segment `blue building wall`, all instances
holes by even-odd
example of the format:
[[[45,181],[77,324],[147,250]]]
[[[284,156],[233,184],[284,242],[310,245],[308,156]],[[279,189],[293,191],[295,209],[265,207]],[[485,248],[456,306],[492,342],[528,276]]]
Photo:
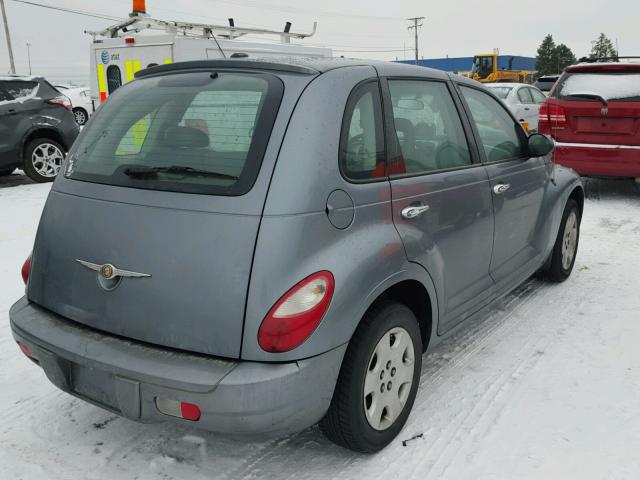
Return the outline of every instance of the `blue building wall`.
[[[473,64],[473,57],[458,57],[454,58],[423,59],[418,61],[419,66],[427,67],[450,72],[454,72],[471,71]],[[509,69],[509,61],[513,59],[511,70],[521,70],[536,71],[536,59],[532,57],[528,57],[507,55],[500,55],[498,58],[498,69]],[[413,64],[416,62],[412,60],[404,60],[397,63]]]

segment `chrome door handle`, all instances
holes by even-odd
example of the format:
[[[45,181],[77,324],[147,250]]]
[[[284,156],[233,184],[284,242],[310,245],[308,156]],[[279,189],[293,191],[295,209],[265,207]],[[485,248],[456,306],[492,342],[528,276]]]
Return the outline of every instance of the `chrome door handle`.
[[[406,219],[413,219],[419,216],[429,210],[429,205],[415,205],[413,206],[409,206],[404,208],[401,212],[401,216]]]
[[[506,183],[502,183],[495,185],[493,188],[493,190],[496,195],[500,195],[505,193],[510,188],[510,184]]]

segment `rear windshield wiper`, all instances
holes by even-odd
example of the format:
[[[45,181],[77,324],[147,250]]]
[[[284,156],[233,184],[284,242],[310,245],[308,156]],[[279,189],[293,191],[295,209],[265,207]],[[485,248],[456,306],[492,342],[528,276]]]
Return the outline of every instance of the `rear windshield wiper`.
[[[185,175],[205,177],[211,177],[223,179],[234,180],[238,181],[239,177],[223,173],[206,170],[197,169],[185,166],[159,166],[149,167],[140,166],[136,167],[129,167],[124,170],[125,174],[132,177],[137,177],[154,176],[160,173],[178,174]]]
[[[606,98],[601,95],[596,93],[586,92],[576,92],[574,93],[570,93],[562,95],[565,98],[582,98],[590,100],[598,101],[606,106],[608,102]]]

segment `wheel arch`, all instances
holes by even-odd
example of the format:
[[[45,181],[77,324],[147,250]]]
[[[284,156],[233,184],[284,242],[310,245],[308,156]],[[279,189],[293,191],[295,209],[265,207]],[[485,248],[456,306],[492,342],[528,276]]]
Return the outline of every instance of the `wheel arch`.
[[[583,213],[584,208],[585,196],[584,190],[582,186],[575,186],[570,193],[568,198],[575,200],[578,205],[580,213],[581,218]]]
[[[24,160],[24,155],[26,147],[32,140],[39,138],[48,138],[55,141],[61,145],[65,151],[66,154],[70,146],[66,144],[62,135],[55,128],[49,127],[36,127],[27,132],[23,138],[22,143],[20,150],[20,156],[21,160]]]
[[[431,301],[429,294],[423,284],[416,280],[403,280],[390,287],[382,293],[370,307],[381,301],[390,300],[406,305],[413,313],[418,321],[424,353],[427,350],[433,329],[433,317]]]
[[[368,304],[356,328],[360,323],[366,312],[381,302],[388,301],[394,301],[406,305],[415,315],[419,325],[424,353],[432,343],[433,337],[437,335],[438,309],[436,290],[427,271],[417,264],[409,263],[407,268],[402,275],[395,276],[382,284],[370,295]]]

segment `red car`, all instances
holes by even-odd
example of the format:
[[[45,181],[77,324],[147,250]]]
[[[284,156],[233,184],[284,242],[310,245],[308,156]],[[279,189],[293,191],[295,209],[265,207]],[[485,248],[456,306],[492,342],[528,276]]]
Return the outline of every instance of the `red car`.
[[[549,97],[541,107],[539,117],[539,132],[551,136],[556,142],[554,162],[572,168],[580,174],[619,177],[634,177],[640,181],[640,63],[592,63],[572,66],[567,68],[552,90]]]

